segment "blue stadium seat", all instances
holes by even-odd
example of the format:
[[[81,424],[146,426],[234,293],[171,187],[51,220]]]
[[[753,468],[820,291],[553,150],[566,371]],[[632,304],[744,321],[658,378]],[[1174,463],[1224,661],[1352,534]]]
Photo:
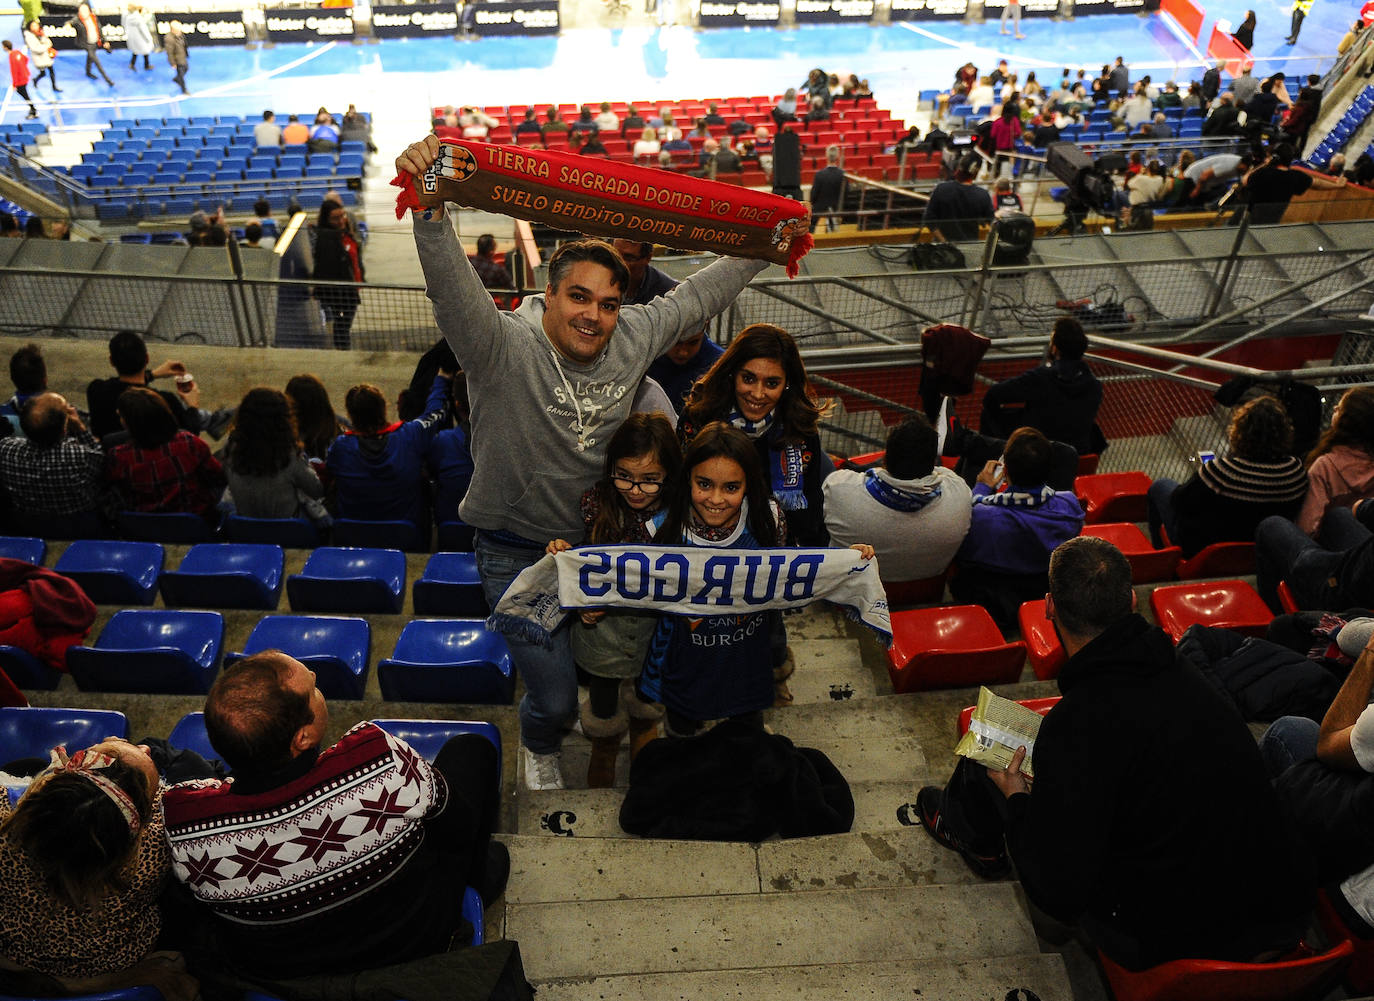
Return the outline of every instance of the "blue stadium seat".
[[[214,182],[214,175],[208,171],[200,169],[198,165],[196,169],[188,171],[184,178],[184,183],[191,185],[207,185]]]
[[[330,163],[308,164],[305,169],[305,176],[308,178],[331,178],[334,174],[335,168],[332,162]]]
[[[123,713],[107,710],[71,708],[7,707],[0,709],[0,765],[22,758],[35,757],[47,758],[52,747],[64,745],[72,752],[94,745],[111,736],[128,738],[128,720]]]
[[[186,218],[196,211],[197,204],[192,198],[169,198],[166,203],[166,214]],[[157,238],[159,234],[154,234],[154,242],[160,242]]]
[[[474,547],[475,528],[461,521],[441,522],[437,527],[437,547],[439,552],[472,552]]]
[[[277,167],[297,167],[304,168],[307,162],[307,157],[299,154],[282,154],[277,161]]]
[[[129,139],[140,141],[146,143],[158,137],[158,130],[152,128],[140,127],[135,127],[128,130]]]
[[[302,179],[304,175],[304,168],[300,166],[296,165],[287,167],[280,166],[276,169],[275,176],[278,181],[283,181],[287,180],[298,181]]]
[[[54,569],[76,581],[93,601],[99,604],[124,605],[151,605],[156,597],[158,577],[164,565],[165,552],[161,544],[150,542],[129,542],[117,540],[78,540],[72,542],[58,559]]]
[[[124,172],[122,167],[118,174],[112,173],[103,173],[89,179],[88,184],[90,187],[100,189],[112,189],[118,187],[121,182],[121,178]]]
[[[354,140],[355,141],[342,141],[339,145],[339,151],[340,155],[353,153],[362,156],[366,156],[366,143]]]
[[[114,140],[99,140],[92,143],[92,153],[109,155],[119,151],[120,147],[118,141]]]
[[[211,115],[209,116],[191,116],[189,122],[191,126],[199,126],[212,127],[219,123],[219,117]]]
[[[292,611],[365,613],[370,612],[398,613],[402,610],[406,567],[405,556],[400,550],[328,547],[322,547],[314,551],[307,561],[301,574],[291,575],[287,581],[288,598]]]
[[[216,607],[272,610],[277,607],[283,582],[284,554],[280,545],[237,543],[206,543],[192,546],[176,571],[163,572],[158,583],[164,601],[168,607]]]
[[[210,130],[208,125],[200,125],[192,124],[184,127],[183,132],[184,137],[189,140],[200,140],[203,145],[205,140],[209,136]]]
[[[96,163],[84,162],[72,166],[69,171],[70,176],[75,180],[83,184],[89,184],[90,179],[98,174],[99,167]],[[90,154],[83,154],[84,157]]]
[[[211,525],[198,515],[188,512],[148,512],[120,511],[117,517],[117,523],[120,534],[127,539],[142,541],[184,544],[192,544],[209,541],[213,533]]]
[[[163,119],[164,126],[172,129],[179,130],[190,124],[190,118],[183,116],[168,116]]]
[[[114,119],[109,123],[109,128],[126,131],[140,126],[138,120],[132,119]]]
[[[45,557],[47,546],[43,538],[15,536],[2,536],[0,540],[0,558],[17,560],[41,566]]]
[[[93,647],[74,646],[67,653],[68,668],[82,691],[131,692],[174,694],[206,694],[217,670],[224,629],[223,617],[218,612],[145,609],[119,611],[109,620]]]
[[[152,243],[161,245],[180,244],[185,242],[185,237],[183,233],[176,231],[162,231],[152,233]],[[171,208],[172,202],[168,201],[166,210],[168,214],[175,214]],[[187,213],[194,211],[194,209],[189,209]]]
[[[443,745],[454,736],[471,733],[485,737],[496,748],[499,763],[502,752],[502,741],[499,729],[491,722],[429,719],[373,719],[372,723],[403,741],[432,764]],[[498,784],[501,772],[498,766]]]
[[[211,744],[205,726],[203,712],[196,711],[187,714],[180,719],[167,738],[168,742],[172,747],[189,750],[199,754],[208,760],[216,760],[220,757]]]
[[[413,620],[403,628],[392,657],[378,661],[378,679],[385,700],[498,704],[510,704],[514,690],[514,675],[505,638],[499,633],[486,629],[482,620],[447,619],[443,620]]]
[[[428,551],[427,541],[413,523],[404,520],[386,521],[369,521],[339,518],[335,520],[332,533],[332,540],[336,545],[388,549],[399,549],[409,552]]]
[[[130,208],[129,203],[123,200],[111,199],[96,204],[96,210],[97,218],[103,221],[110,220],[122,220],[130,218]]]
[[[415,615],[426,615],[460,617],[485,617],[490,613],[477,569],[475,555],[467,552],[439,552],[430,557],[421,576],[412,585],[413,606]]]
[[[273,169],[269,168],[254,168],[250,167],[242,172],[243,180],[249,182],[266,182],[273,180]]]
[[[224,521],[225,536],[230,542],[273,544],[285,548],[313,549],[319,544],[319,533],[314,523],[305,518],[261,519],[229,514]],[[235,197],[233,211],[251,211],[251,196],[240,196],[250,201],[248,209],[242,210],[238,209],[241,198]]]
[[[195,161],[197,151],[193,149],[181,148],[176,148],[169,152],[167,156],[168,161],[173,161],[188,165]]]
[[[305,144],[286,144],[281,147],[282,154],[308,156],[309,154],[308,146]]]
[[[52,690],[56,688],[63,674],[43,662],[27,651],[15,646],[0,645],[0,669],[14,684],[23,689],[44,690]]]
[[[160,136],[150,141],[148,147],[149,152],[156,152],[169,153],[176,148],[175,138],[169,136]]]
[[[368,622],[361,618],[284,615],[269,615],[260,620],[245,644],[242,653],[230,653],[225,656],[225,665],[243,657],[271,649],[281,650],[302,663],[316,673],[317,685],[328,699],[360,699],[364,696],[371,649],[371,630]]]

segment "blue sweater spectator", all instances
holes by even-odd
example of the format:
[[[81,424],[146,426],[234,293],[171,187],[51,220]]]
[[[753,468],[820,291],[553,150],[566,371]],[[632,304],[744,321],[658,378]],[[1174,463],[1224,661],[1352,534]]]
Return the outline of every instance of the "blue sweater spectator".
[[[466,494],[472,478],[474,466],[469,446],[470,427],[466,423],[443,431],[435,435],[429,451],[429,462],[437,484],[435,521],[441,523],[461,521],[458,511],[458,506]]]
[[[1042,598],[1047,591],[1049,556],[1057,546],[1080,533],[1084,520],[1084,511],[1074,494],[1056,491],[1045,484],[1052,457],[1049,439],[1031,427],[1017,430],[1006,443],[1003,471],[996,460],[989,461],[974,485],[970,529],[956,557],[959,570],[951,582],[951,592],[957,601],[983,605],[1005,631],[1013,625],[1021,602]],[[995,492],[1003,481],[1010,482],[1006,491]]]
[[[697,380],[706,373],[725,350],[709,338],[704,329],[680,340],[650,365],[648,376],[658,382],[671,401],[677,413],[681,417],[688,391]]]
[[[419,527],[427,523],[424,459],[447,411],[449,376],[442,372],[435,378],[422,416],[405,422],[388,422],[386,402],[380,390],[366,383],[349,389],[344,403],[353,428],[336,438],[326,457],[326,467],[336,480],[337,515],[343,519],[408,521]]]

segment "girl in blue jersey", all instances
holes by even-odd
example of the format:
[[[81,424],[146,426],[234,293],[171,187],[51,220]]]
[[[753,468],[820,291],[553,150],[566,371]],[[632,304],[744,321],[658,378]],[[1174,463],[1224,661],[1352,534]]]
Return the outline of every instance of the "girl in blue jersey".
[[[764,611],[738,615],[693,617],[664,615],[655,633],[640,681],[640,691],[661,701],[667,710],[667,729],[670,736],[689,736],[701,730],[704,721],[729,717],[762,724],[762,711],[775,703],[769,629]],[[718,420],[708,424],[688,443],[683,459],[684,474],[668,504],[666,521],[654,540],[661,544],[759,550],[779,546],[785,534],[784,516],[765,479],[757,450],[747,434]],[[869,559],[874,554],[871,546],[854,546]]]
[[[630,730],[632,755],[656,735],[663,709],[635,694],[633,679],[638,676],[659,617],[646,611],[584,609],[570,625],[573,659],[589,676],[589,699],[580,706],[582,731],[592,744],[588,773],[588,788],[611,787],[622,736]],[[581,510],[587,530],[586,543],[601,545],[649,543],[665,520],[664,502],[673,492],[682,459],[674,428],[663,414],[632,413],[610,439],[602,480],[582,495]],[[555,538],[546,549],[551,554],[571,548],[567,541]]]

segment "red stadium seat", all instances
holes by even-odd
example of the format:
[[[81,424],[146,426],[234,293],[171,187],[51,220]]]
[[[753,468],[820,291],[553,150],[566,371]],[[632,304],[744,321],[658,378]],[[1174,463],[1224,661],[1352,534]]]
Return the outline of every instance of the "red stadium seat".
[[[1045,613],[1046,604],[1043,599],[1025,602],[1019,607],[1018,616],[1022,641],[1026,644],[1028,659],[1037,678],[1041,680],[1049,680],[1057,677],[1067,659],[1067,655],[1052,625],[1047,619]]]
[[[1183,580],[1255,573],[1256,567],[1256,549],[1253,542],[1222,542],[1208,545],[1194,556],[1179,563],[1177,570],[1178,577]]]
[[[1075,477],[1074,491],[1083,503],[1087,523],[1120,522],[1139,522],[1147,519],[1146,494],[1152,479],[1142,472],[1124,472]]]
[[[1150,601],[1156,622],[1177,641],[1191,625],[1198,624],[1210,627],[1230,629],[1251,636],[1263,637],[1274,614],[1249,584],[1239,580],[1219,581],[1195,582],[1157,587],[1151,592]]]
[[[887,595],[889,607],[939,603],[943,598],[948,572],[948,567],[945,572],[935,576],[923,579],[888,583],[884,581],[884,588]]]
[[[1016,700],[1022,705],[1043,716],[1061,700],[1062,696],[1054,696],[1041,698],[1024,700]],[[960,711],[957,722],[957,736],[962,737],[968,730],[972,715],[977,706],[968,706]]]
[[[1080,455],[1077,470],[1077,475],[1092,475],[1096,473],[1099,465],[1100,455],[1095,453]]]
[[[1277,592],[1280,605],[1284,613],[1288,614],[1292,614],[1299,611],[1298,604],[1289,587],[1285,581],[1280,581],[1277,587]]]
[[[1172,579],[1182,556],[1181,549],[1175,545],[1156,551],[1145,534],[1135,523],[1108,523],[1085,525],[1082,534],[1102,538],[1112,543],[1125,555],[1132,567],[1132,582],[1137,584]]]
[[[1011,683],[1019,679],[1025,661],[1026,647],[1021,641],[1007,643],[987,611],[979,606],[965,605],[899,611],[892,615],[893,643],[888,652],[890,676],[897,694],[939,688]]]
[[[1323,954],[1303,943],[1292,957],[1273,963],[1255,964],[1193,959],[1172,961],[1141,971],[1127,971],[1099,952],[1099,960],[1116,1001],[1298,1001],[1322,997],[1342,976],[1355,951],[1351,942],[1344,940]]]
[[[859,455],[851,456],[848,461],[856,465],[866,466],[870,466],[881,462],[885,456],[885,449]]]
[[[1374,938],[1362,938],[1349,928],[1331,903],[1327,890],[1319,890],[1315,912],[1317,919],[1328,940],[1335,942],[1349,941],[1354,949],[1352,960],[1346,976],[1346,983],[1356,994],[1367,994],[1374,990]]]

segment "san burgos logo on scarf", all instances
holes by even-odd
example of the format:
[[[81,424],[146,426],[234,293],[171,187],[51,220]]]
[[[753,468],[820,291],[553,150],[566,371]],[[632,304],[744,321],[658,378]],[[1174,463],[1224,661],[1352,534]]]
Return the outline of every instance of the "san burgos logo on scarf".
[[[877,560],[865,560],[853,549],[726,549],[691,547],[639,546],[596,547],[592,546],[546,556],[520,574],[503,595],[489,621],[493,628],[545,644],[571,609],[615,607],[699,617],[751,613],[769,609],[801,608],[821,598],[832,602],[891,642],[891,629],[886,596],[880,580]]]

